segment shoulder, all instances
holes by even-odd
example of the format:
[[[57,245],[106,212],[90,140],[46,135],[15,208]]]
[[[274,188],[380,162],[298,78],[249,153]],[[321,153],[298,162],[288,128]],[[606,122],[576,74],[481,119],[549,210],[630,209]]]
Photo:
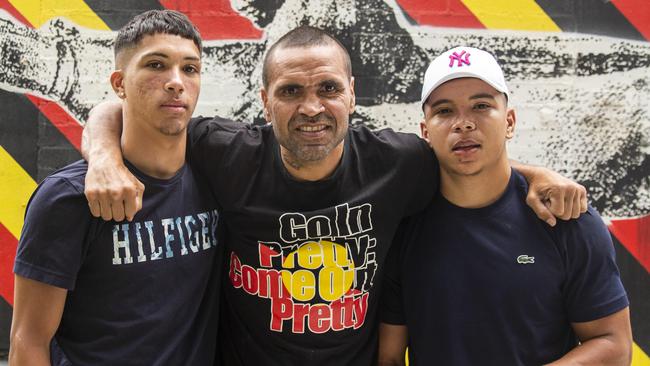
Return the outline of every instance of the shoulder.
[[[370,130],[368,127],[361,125],[349,128],[350,136],[357,141],[361,142],[365,142],[392,149],[399,150],[421,150],[428,147],[427,143],[415,134],[409,133],[398,132],[388,128],[377,130]]]
[[[350,140],[354,148],[362,149],[365,154],[373,155],[376,154],[381,154],[384,158],[392,156],[396,159],[415,159],[416,162],[421,163],[427,160],[434,160],[435,156],[432,150],[428,145],[426,141],[414,134],[410,133],[397,132],[389,128],[382,129],[374,131],[364,126],[356,126],[349,129]]]
[[[238,137],[246,138],[246,137],[254,139],[262,138],[273,130],[270,125],[259,126],[247,123],[239,122],[216,116],[214,117],[200,117],[192,118],[188,127],[188,132],[193,142],[202,137],[208,137],[211,139],[221,139],[226,140]]]
[[[30,201],[30,205],[34,201],[55,201],[62,198],[82,197],[84,193],[84,182],[87,170],[87,163],[83,160],[79,160],[54,172],[48,176],[39,184]]]
[[[581,214],[578,219],[565,221],[559,220],[554,230],[560,239],[569,240],[573,241],[578,238],[585,242],[592,242],[596,247],[604,245],[608,247],[612,247],[611,236],[602,218],[593,207],[589,206],[587,212]]]
[[[81,257],[92,222],[96,221],[91,215],[83,191],[83,182],[86,170],[86,162],[77,162],[63,168],[44,179],[39,185],[29,201],[17,251],[14,270],[16,274],[55,286],[68,289],[74,289],[76,272],[81,262]]]

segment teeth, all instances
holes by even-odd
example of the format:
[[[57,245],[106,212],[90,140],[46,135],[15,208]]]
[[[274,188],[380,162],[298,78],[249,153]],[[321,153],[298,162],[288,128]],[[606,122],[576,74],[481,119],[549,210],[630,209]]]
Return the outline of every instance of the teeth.
[[[325,129],[327,127],[322,125],[320,126],[303,126],[299,127],[299,130],[305,132],[315,132],[320,131]]]

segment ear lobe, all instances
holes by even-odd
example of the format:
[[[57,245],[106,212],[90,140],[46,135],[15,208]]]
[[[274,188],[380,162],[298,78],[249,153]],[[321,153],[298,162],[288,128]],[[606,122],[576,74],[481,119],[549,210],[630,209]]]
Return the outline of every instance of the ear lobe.
[[[507,112],[506,121],[507,124],[506,129],[506,139],[510,139],[514,137],[514,133],[516,122],[516,115],[513,109],[509,109]]]
[[[268,95],[266,90],[263,86],[260,91],[260,96],[262,100],[263,106],[263,114],[265,119],[267,123],[271,123],[271,115],[268,108]]]
[[[425,121],[421,121],[420,123],[421,137],[428,142],[429,142],[428,130],[427,129]]]
[[[351,77],[350,82],[351,97],[349,107],[349,114],[351,114],[355,111],[356,103],[356,98],[354,88],[354,81],[355,81],[354,77]]]
[[[126,98],[126,96],[124,88],[124,76],[122,71],[120,70],[116,70],[111,74],[110,78],[110,82],[113,89],[117,96],[122,99]]]

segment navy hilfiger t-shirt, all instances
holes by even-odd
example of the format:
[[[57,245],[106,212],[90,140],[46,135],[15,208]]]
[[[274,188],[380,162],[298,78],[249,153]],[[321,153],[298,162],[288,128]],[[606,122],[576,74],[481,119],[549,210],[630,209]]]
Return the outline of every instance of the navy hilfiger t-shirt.
[[[615,262],[613,246],[609,232],[593,208],[576,220],[560,221],[554,229],[538,219],[525,202],[527,185],[523,177],[513,171],[507,190],[499,200],[490,206],[478,209],[465,209],[455,206],[439,196],[427,210],[401,227],[398,241],[390,254],[382,302],[382,320],[388,324],[407,324],[409,333],[409,356],[413,365],[539,365],[557,360],[578,344],[570,323],[592,321],[614,313],[629,305]]]
[[[217,251],[216,229],[218,216],[213,203],[199,186],[190,167],[186,164],[172,179],[160,180],[146,176],[128,164],[129,168],[146,186],[142,209],[131,222],[107,222],[91,217],[83,190],[87,164],[81,160],[56,172],[41,183],[29,202],[14,269],[17,275],[69,290],[61,322],[53,343],[52,356],[54,365],[67,364],[66,358],[74,365],[209,365],[213,363],[216,344],[217,300],[218,280],[214,277],[221,272],[213,269]]]

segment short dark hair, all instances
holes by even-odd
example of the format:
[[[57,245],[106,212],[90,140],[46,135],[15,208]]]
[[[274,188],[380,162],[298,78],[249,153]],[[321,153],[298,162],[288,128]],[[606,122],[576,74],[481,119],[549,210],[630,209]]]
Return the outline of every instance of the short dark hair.
[[[269,65],[275,50],[279,48],[303,48],[336,44],[342,51],[344,55],[344,59],[348,80],[352,75],[352,70],[350,57],[346,48],[335,38],[323,30],[312,26],[302,25],[285,34],[276,42],[270,47],[264,58],[262,72],[263,84],[266,89],[269,83]]]
[[[118,55],[122,50],[136,46],[141,39],[147,35],[162,34],[176,35],[193,41],[201,53],[202,47],[202,40],[199,32],[192,22],[181,12],[170,10],[150,10],[136,16],[120,29],[115,40],[114,49],[114,53],[116,60]]]

